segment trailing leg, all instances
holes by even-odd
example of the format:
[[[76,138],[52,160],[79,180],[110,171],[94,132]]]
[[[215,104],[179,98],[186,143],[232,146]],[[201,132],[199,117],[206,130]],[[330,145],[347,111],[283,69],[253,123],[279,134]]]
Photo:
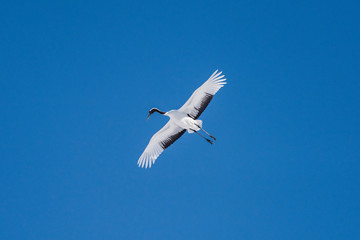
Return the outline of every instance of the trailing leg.
[[[215,140],[217,139],[215,137],[211,135],[207,132],[201,127],[199,125],[195,125],[198,127],[203,131],[210,137]]]
[[[193,131],[203,138],[208,142],[211,144],[213,144],[213,140],[212,142],[210,139],[208,139],[196,131],[192,129],[191,130]]]

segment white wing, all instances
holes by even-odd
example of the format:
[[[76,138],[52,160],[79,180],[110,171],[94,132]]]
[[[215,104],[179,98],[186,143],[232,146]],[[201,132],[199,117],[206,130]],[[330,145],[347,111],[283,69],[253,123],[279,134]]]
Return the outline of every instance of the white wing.
[[[150,141],[148,145],[140,157],[138,161],[139,167],[145,167],[146,168],[151,166],[162,152],[184,134],[186,130],[178,126],[170,119],[166,125],[155,134],[153,136]]]
[[[223,78],[226,75],[221,75],[222,72],[218,72],[218,70],[216,70],[205,83],[196,90],[188,100],[188,101],[178,110],[186,113],[192,117],[193,119],[197,119],[205,109],[207,107],[211,100],[218,90],[226,84],[225,80],[227,79]]]

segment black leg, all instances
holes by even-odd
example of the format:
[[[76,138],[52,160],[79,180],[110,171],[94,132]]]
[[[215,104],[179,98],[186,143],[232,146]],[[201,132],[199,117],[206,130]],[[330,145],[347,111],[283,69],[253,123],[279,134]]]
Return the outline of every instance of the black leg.
[[[203,131],[210,137],[215,140],[217,139],[215,137],[211,135],[198,125],[195,125],[198,127]]]
[[[213,144],[213,140],[212,142],[210,139],[208,139],[196,131],[192,129],[191,130],[193,131],[203,138],[208,142],[211,144]]]

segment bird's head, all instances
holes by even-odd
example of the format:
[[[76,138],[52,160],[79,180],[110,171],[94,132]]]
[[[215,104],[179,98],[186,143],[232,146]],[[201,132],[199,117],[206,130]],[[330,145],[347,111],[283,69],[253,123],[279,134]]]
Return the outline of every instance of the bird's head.
[[[147,119],[148,120],[151,115],[155,112],[157,112],[161,114],[165,114],[165,112],[163,112],[156,108],[153,108],[149,110],[149,113]]]

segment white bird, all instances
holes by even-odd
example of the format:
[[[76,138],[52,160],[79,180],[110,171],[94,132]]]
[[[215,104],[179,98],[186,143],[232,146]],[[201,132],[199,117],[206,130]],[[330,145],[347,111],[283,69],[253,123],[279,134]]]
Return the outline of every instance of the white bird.
[[[150,109],[147,119],[155,112],[168,116],[170,119],[164,127],[154,134],[138,161],[138,166],[147,168],[151,166],[162,152],[184,134],[186,130],[190,133],[197,133],[213,145],[213,141],[201,135],[198,131],[202,130],[213,139],[216,140],[215,138],[205,131],[202,127],[202,121],[197,119],[202,113],[218,90],[226,84],[224,76],[217,69],[205,83],[198,88],[181,108],[177,110],[173,110],[166,112],[160,111],[159,109],[155,108]]]

